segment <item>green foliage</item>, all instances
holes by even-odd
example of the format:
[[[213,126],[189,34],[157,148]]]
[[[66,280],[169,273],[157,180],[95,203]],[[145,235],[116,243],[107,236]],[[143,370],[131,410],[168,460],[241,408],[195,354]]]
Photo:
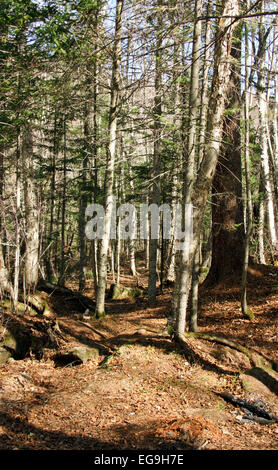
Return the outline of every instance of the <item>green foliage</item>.
[[[87,270],[86,276],[87,278],[92,279],[94,278],[94,275],[92,271],[90,269],[88,272]]]

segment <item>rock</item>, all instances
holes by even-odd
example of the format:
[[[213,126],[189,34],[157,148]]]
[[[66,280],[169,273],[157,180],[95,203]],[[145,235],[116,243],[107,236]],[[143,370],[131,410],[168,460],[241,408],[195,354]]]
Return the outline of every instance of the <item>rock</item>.
[[[12,356],[11,352],[6,349],[2,346],[0,346],[0,364],[4,364],[8,363],[11,358],[12,360]]]
[[[77,346],[75,347],[69,351],[69,354],[75,356],[83,362],[83,363],[88,361],[90,359],[96,358],[99,356],[100,352],[98,348],[89,347],[85,346]]]
[[[86,320],[90,320],[92,318],[90,312],[90,310],[88,309],[86,309],[83,315],[83,319]]]
[[[100,352],[97,347],[91,347],[81,345],[83,346],[78,346],[74,347],[63,353],[59,353],[54,357],[54,361],[57,367],[64,367],[71,364],[76,365],[87,362],[88,360],[98,358]]]
[[[111,284],[108,295],[108,298],[114,300],[119,300],[129,298],[135,298],[142,297],[144,294],[144,289],[139,287],[127,287],[116,284]]]
[[[30,313],[30,309],[31,310],[27,305],[22,302],[18,301],[17,310],[18,314],[21,314]],[[12,311],[12,305],[11,301],[6,299],[0,303],[0,305],[5,311],[10,312]]]
[[[255,396],[265,397],[267,401],[270,400],[272,394],[278,395],[278,374],[274,370],[268,369],[264,369],[259,367],[255,367],[240,375],[241,380],[246,391]]]
[[[30,348],[32,340],[31,334],[27,331],[26,331],[15,324],[9,323],[9,326],[4,327],[0,325],[0,337],[1,341],[0,345],[1,345],[11,351],[12,356],[16,358],[22,358],[26,355]]]
[[[2,345],[11,349],[15,351],[19,348],[18,347],[17,341],[14,335],[6,328],[1,327],[0,329],[0,333]]]
[[[45,294],[42,293],[38,291],[36,291],[33,295],[29,294],[26,299],[27,302],[29,306],[29,315],[34,316],[38,314],[38,313],[41,314],[46,317],[53,318],[55,317],[55,315],[46,298],[45,299]]]
[[[144,328],[140,328],[137,330],[137,334],[141,335],[145,335],[147,332],[148,331]]]

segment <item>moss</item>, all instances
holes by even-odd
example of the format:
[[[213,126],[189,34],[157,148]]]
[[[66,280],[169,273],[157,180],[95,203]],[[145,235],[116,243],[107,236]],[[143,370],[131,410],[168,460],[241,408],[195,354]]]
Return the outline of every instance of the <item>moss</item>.
[[[128,287],[122,286],[118,284],[112,284],[108,295],[112,300],[119,300],[127,298],[135,298],[142,297],[144,293],[144,289],[137,287]]]
[[[15,337],[10,331],[6,330],[3,329],[0,333],[2,340],[2,342],[3,346],[7,347],[15,351],[19,348],[18,347],[17,341]]]
[[[106,317],[106,315],[105,311],[101,312],[96,312],[94,316],[94,318],[98,320],[99,319]],[[83,318],[83,315],[82,316]]]
[[[83,363],[88,361],[88,360],[99,356],[99,349],[95,348],[87,347],[80,346],[82,347],[76,347],[71,350],[70,353],[71,354],[75,356],[83,362]]]
[[[28,352],[30,348],[32,335],[24,330],[19,328],[15,325],[10,324],[8,328],[0,327],[0,339],[4,347],[8,348],[16,358],[23,358]]]
[[[245,315],[251,322],[254,318],[254,314],[252,310],[248,307],[246,312]]]
[[[66,366],[70,364],[75,365],[79,365],[86,362],[90,359],[93,359],[98,357],[100,353],[98,348],[89,347],[83,346],[77,346],[64,353],[59,353],[54,357],[54,361],[57,367],[62,367]],[[46,349],[44,352],[47,353]]]
[[[0,364],[5,364],[9,362],[9,361],[12,357],[11,352],[5,349],[6,348],[0,345]]]

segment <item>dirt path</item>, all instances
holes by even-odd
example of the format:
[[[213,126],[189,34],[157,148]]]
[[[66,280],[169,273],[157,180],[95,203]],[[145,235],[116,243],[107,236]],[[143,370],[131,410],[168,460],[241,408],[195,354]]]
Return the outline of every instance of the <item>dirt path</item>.
[[[196,363],[190,363],[178,346],[169,338],[159,335],[165,325],[170,302],[170,292],[166,291],[158,299],[156,306],[147,306],[146,300],[108,302],[108,316],[99,322],[80,320],[75,312],[65,310],[66,303],[59,308],[65,312],[58,315],[59,326],[63,334],[62,348],[78,341],[102,343],[106,353],[79,365],[70,364],[62,365],[56,362],[51,354],[42,360],[31,357],[0,366],[0,449],[78,450],[113,449],[190,449],[223,450],[278,449],[278,423],[264,425],[244,419],[244,411],[229,404],[216,393],[226,391],[250,400],[262,399],[271,412],[278,414],[278,395],[253,377],[241,375],[251,367],[243,356],[232,354],[229,349],[197,340],[192,345],[200,358]],[[269,359],[277,361],[277,333],[278,269],[269,271],[262,276],[256,275],[250,281],[250,302],[255,314],[255,320],[251,323],[243,319],[239,311],[238,290],[230,284],[202,294],[200,331],[224,334],[258,351]]]

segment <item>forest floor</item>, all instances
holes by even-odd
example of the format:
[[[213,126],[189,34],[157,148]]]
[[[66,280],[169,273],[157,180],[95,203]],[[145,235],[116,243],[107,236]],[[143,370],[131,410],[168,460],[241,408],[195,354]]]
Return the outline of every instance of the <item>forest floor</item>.
[[[107,305],[107,316],[101,320],[83,319],[63,296],[53,298],[53,306],[61,334],[58,339],[60,351],[79,344],[99,347],[102,353],[84,363],[64,362],[51,348],[41,359],[33,355],[0,366],[0,450],[95,450],[118,449],[182,450],[191,449],[220,450],[278,450],[278,422],[265,425],[244,418],[246,411],[227,402],[218,394],[225,391],[248,400],[262,400],[268,410],[278,415],[278,373],[272,372],[271,388],[248,372],[253,368],[244,355],[227,347],[199,339],[189,340],[196,354],[193,362],[186,356],[180,346],[161,334],[166,325],[172,291],[165,288],[153,305],[148,304],[146,297],[124,300],[108,300]],[[278,268],[271,266],[254,266],[249,270],[248,299],[255,316],[253,322],[243,318],[240,309],[240,291],[235,279],[230,279],[212,289],[200,288],[199,331],[224,336],[256,351],[272,361],[277,360],[278,332]],[[40,318],[22,315],[19,320],[34,331],[39,329]],[[121,285],[134,285],[131,276],[121,276]],[[88,281],[85,295],[93,297],[92,281]],[[144,285],[148,281],[142,269],[141,280]],[[72,282],[69,286],[73,290],[77,286]]]

